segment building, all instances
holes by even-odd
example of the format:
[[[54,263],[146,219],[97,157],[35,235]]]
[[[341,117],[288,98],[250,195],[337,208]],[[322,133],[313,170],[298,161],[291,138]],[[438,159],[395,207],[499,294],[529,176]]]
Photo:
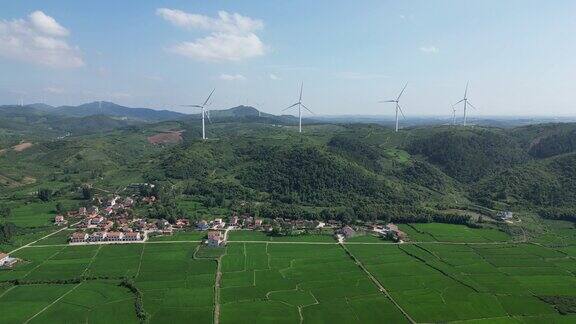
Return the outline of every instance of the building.
[[[234,216],[231,218],[230,225],[234,225],[234,226],[238,225],[238,220],[239,220],[238,216]]]
[[[513,217],[513,213],[510,211],[500,211],[499,213],[498,211],[497,217],[504,221],[511,220]]]
[[[262,219],[256,219],[254,220],[254,224],[257,228],[258,227],[262,225]]]
[[[128,232],[124,234],[124,241],[137,241],[141,240],[141,236],[139,232]]]
[[[70,237],[70,243],[78,243],[85,242],[88,238],[88,234],[84,232],[74,232]]]
[[[217,230],[209,230],[208,232],[208,236],[207,245],[212,247],[216,247],[220,246],[223,242],[223,237],[221,232]]]
[[[67,222],[64,217],[63,215],[56,215],[54,219],[54,221],[55,225],[59,225],[58,226],[67,224]]]
[[[106,235],[106,241],[113,241],[111,242],[118,241],[122,241],[124,237],[124,235],[122,232],[118,232],[114,231],[116,232],[108,232]]]
[[[354,229],[353,229],[349,226],[344,226],[340,231],[340,232],[345,238],[349,238],[354,236],[356,233]]]
[[[97,231],[99,232],[94,232],[94,233],[90,235],[90,241],[99,242],[106,240],[107,236],[107,232],[103,231]]]
[[[404,232],[399,229],[398,226],[392,223],[390,223],[386,225],[386,229],[387,231],[385,235],[391,238],[395,241],[401,242],[406,240],[407,236]]]
[[[157,220],[156,224],[159,229],[164,229],[166,227],[170,226],[169,222],[167,220],[163,219],[158,219],[160,220]]]
[[[202,220],[197,223],[197,230],[203,231],[208,229],[209,227],[208,223],[204,220]]]
[[[10,257],[8,254],[0,252],[0,267],[4,268],[13,266],[17,261],[18,259]]]
[[[89,219],[88,225],[92,226],[96,226],[103,222],[105,219],[105,218],[101,216],[97,216]]]

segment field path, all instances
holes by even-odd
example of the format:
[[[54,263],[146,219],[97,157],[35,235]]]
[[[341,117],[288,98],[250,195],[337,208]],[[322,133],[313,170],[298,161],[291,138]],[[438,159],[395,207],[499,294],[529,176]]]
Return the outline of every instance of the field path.
[[[8,254],[11,254],[22,249],[29,247],[37,242],[56,234],[67,229],[71,226],[74,226],[80,223],[81,221],[78,222],[73,224],[69,226],[66,226],[60,229],[49,234],[38,239],[27,244],[17,248],[9,252]]]
[[[389,293],[382,285],[355,256],[348,249],[345,244],[341,243],[340,245],[345,251],[355,262],[366,274],[373,282],[386,297],[396,306],[411,323],[416,323],[416,321],[412,318],[410,316],[392,297]]]
[[[35,314],[24,322],[24,324],[28,323],[33,319],[48,309],[62,299],[73,291],[80,286],[83,282],[80,282],[68,291],[58,298],[51,303]]]

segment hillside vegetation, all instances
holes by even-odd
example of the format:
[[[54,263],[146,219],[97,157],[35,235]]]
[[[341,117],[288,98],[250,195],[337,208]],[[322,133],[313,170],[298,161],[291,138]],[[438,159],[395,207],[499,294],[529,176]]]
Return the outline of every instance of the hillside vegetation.
[[[16,122],[0,126],[0,181],[0,194],[18,199],[29,199],[38,188],[54,188],[56,195],[69,196],[85,183],[104,190],[121,190],[131,183],[152,182],[170,189],[178,207],[194,202],[208,208],[244,210],[273,215],[314,218],[329,217],[399,219],[457,209],[485,207],[496,210],[514,208],[574,208],[576,203],[576,154],[572,153],[576,134],[576,124],[564,124],[559,127],[540,125],[508,129],[477,127],[421,127],[394,132],[388,128],[367,124],[337,125],[320,123],[306,126],[304,133],[298,134],[293,120],[265,114],[259,116],[256,109],[245,107],[213,114],[213,123],[208,126],[209,141],[199,141],[200,128],[196,117],[192,116],[176,121],[153,123],[132,123],[107,116],[55,117],[30,106],[28,113],[24,110],[10,114],[8,108],[0,111],[23,125],[50,125],[51,118],[58,118],[58,126],[23,128]],[[153,145],[146,140],[150,135],[182,130],[183,142]],[[92,131],[59,137],[58,129],[69,129],[66,119],[73,120],[77,127]],[[32,145],[24,151],[11,150],[12,145],[28,140]]]

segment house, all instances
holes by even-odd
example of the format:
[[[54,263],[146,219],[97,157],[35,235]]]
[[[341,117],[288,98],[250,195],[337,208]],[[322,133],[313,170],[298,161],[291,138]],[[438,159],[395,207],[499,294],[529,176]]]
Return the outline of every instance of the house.
[[[349,238],[354,236],[356,233],[354,229],[353,229],[349,226],[344,226],[340,231],[340,232],[345,238]]]
[[[107,232],[106,235],[106,241],[122,241],[124,237],[124,234],[121,232],[113,231],[115,232]]]
[[[164,229],[164,228],[169,226],[170,225],[168,221],[164,219],[161,219],[157,220],[156,224],[159,229]]]
[[[513,213],[510,211],[500,211],[499,213],[498,211],[497,217],[504,221],[511,220],[513,217]]]
[[[208,238],[207,242],[208,246],[215,247],[216,247],[220,246],[223,242],[223,237],[221,232],[217,230],[209,230],[208,233]]]
[[[85,242],[88,238],[88,234],[84,232],[74,232],[70,237],[70,243],[78,243]]]
[[[97,214],[99,210],[97,206],[91,206],[91,207],[87,209],[87,213],[90,215],[95,215]]]
[[[258,227],[262,225],[262,219],[256,219],[254,220],[254,224],[257,228]]]
[[[90,241],[98,242],[106,240],[107,236],[107,232],[105,231],[97,231],[99,232],[94,232],[94,233],[90,235]]]
[[[208,223],[204,220],[202,220],[197,223],[197,230],[203,231],[208,229],[209,227]]]
[[[238,216],[233,216],[230,221],[230,224],[236,226],[238,224],[238,220],[239,220]]]
[[[99,225],[101,223],[105,220],[105,218],[101,216],[96,216],[89,219],[88,225],[95,226]]]
[[[87,208],[85,207],[80,207],[78,210],[78,214],[82,216],[85,216],[87,213]]]
[[[55,225],[59,225],[58,226],[67,224],[67,221],[65,220],[63,215],[56,215],[54,219],[54,221]]]
[[[127,207],[132,207],[134,203],[134,200],[132,198],[128,197],[124,200],[124,206]]]
[[[191,224],[190,223],[188,219],[177,219],[176,223],[176,227],[180,228],[187,227]]]
[[[401,242],[406,240],[407,236],[404,232],[399,229],[398,226],[392,223],[388,223],[385,228],[387,231],[385,234],[387,237],[389,234],[394,241],[399,241]]]
[[[141,240],[141,236],[139,232],[128,232],[124,234],[124,241],[137,241]]]
[[[16,263],[18,259],[10,257],[8,254],[0,252],[0,268],[9,267],[10,267]]]
[[[161,231],[162,235],[171,235],[173,234],[173,230],[172,226],[168,226],[164,228]]]

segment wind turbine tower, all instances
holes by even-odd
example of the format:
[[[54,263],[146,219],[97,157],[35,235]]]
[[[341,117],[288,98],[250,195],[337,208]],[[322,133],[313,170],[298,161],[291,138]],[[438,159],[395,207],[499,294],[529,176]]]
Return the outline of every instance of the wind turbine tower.
[[[403,111],[400,105],[399,104],[400,99],[407,86],[407,82],[396,99],[392,100],[380,101],[380,103],[395,103],[395,109],[396,107],[395,114],[395,132],[398,132],[399,128],[399,111],[403,118],[405,118]]]
[[[462,102],[464,103],[464,107],[463,112],[464,113],[463,118],[463,125],[466,126],[467,124],[467,106],[469,106],[475,109],[477,109],[475,106],[470,103],[468,97],[467,99],[467,94],[469,83],[470,82],[467,82],[463,99],[462,99],[455,104],[456,105]]]
[[[299,97],[298,102],[297,102],[282,110],[283,111],[284,111],[297,106],[298,108],[299,128],[299,133],[303,132],[302,131],[302,109],[300,108],[303,108],[310,112],[310,113],[314,114],[311,110],[306,107],[302,102],[303,83],[302,81],[301,85]]]
[[[452,125],[456,125],[456,107],[453,105],[451,105],[452,111]]]
[[[208,139],[206,138],[205,127],[205,119],[206,117],[210,121],[209,111],[206,108],[207,105],[215,90],[215,88],[214,88],[209,95],[205,101],[200,105],[182,105],[185,107],[191,107],[200,108],[201,110],[202,118],[201,116],[202,124],[202,139],[204,140]]]

